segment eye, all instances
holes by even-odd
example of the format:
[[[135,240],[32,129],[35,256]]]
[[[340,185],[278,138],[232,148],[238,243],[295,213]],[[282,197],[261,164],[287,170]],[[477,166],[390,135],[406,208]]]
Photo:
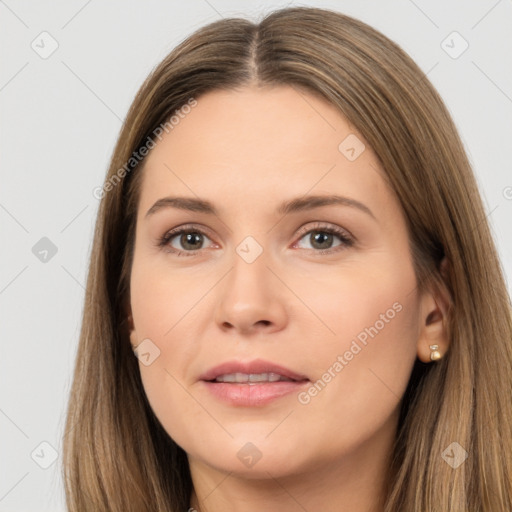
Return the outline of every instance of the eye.
[[[203,245],[205,239],[210,240],[206,233],[202,230],[191,226],[182,226],[166,233],[159,241],[158,246],[165,248],[170,252],[175,253],[179,256],[191,256],[195,255],[197,251],[204,249]]]
[[[300,244],[300,241],[304,239],[309,245],[309,247],[298,247],[308,249],[320,254],[332,253],[347,247],[351,247],[354,243],[354,241],[350,234],[341,228],[334,226],[320,224],[316,224],[314,227],[306,226],[300,230],[299,234],[301,238],[295,245]],[[335,243],[337,238],[338,242],[337,244]]]
[[[354,244],[354,239],[348,232],[337,226],[318,223],[313,226],[309,225],[302,228],[299,232],[300,239],[293,246],[311,251],[316,255],[330,254],[351,246]],[[200,251],[204,249],[205,240],[209,240],[215,246],[204,230],[194,226],[187,225],[179,227],[167,232],[164,236],[159,239],[158,246],[178,256],[195,256]],[[300,244],[303,239],[309,244],[309,247],[301,247]]]

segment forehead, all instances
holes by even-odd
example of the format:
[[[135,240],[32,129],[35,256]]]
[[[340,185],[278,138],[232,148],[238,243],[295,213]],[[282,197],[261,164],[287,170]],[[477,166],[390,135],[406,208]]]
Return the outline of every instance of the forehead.
[[[157,143],[145,160],[141,199],[141,207],[151,207],[149,203],[168,192],[205,197],[229,197],[232,201],[249,204],[253,201],[266,203],[272,196],[288,197],[309,193],[339,193],[357,195],[364,189],[366,193],[385,192],[382,171],[375,155],[364,139],[335,107],[317,96],[289,86],[270,88],[246,88],[234,91],[212,91],[198,98],[196,106],[180,117],[179,122]]]

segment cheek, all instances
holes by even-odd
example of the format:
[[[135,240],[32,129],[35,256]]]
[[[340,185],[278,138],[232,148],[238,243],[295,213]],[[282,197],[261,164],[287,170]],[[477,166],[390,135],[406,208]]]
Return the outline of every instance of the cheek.
[[[322,313],[322,319],[335,333],[326,332],[315,348],[314,358],[315,382],[299,399],[317,423],[319,429],[325,417],[322,411],[329,410],[338,427],[354,439],[365,436],[379,428],[396,409],[407,385],[416,355],[418,308],[414,271],[405,264],[401,268],[391,265],[381,265],[378,272],[352,272],[325,283],[324,294],[310,293],[308,304]]]
[[[415,321],[418,305],[415,290],[416,282],[413,269],[405,262],[400,269],[397,265],[382,263],[373,265],[374,270],[368,270],[372,265],[367,265],[363,268],[337,269],[333,268],[310,276],[300,275],[288,280],[295,293],[301,300],[302,304],[297,303],[295,307],[303,312],[302,323],[308,326],[309,332],[321,333],[322,342],[316,346],[320,353],[337,353],[341,350],[349,350],[352,341],[356,340],[363,348],[373,347],[373,351],[381,349],[395,350],[401,346],[408,351],[414,344],[413,337],[417,334]],[[307,330],[303,336],[308,337]],[[408,349],[406,340],[410,341]],[[309,312],[303,306],[307,305]]]
[[[135,259],[130,282],[132,311],[134,320],[139,338],[146,337],[164,340],[172,338],[173,332],[184,318],[194,313],[195,306],[208,289],[209,278],[203,275],[199,280],[190,272],[170,268],[165,262],[165,258],[158,257],[155,262],[150,258]],[[210,288],[214,283],[212,279]]]
[[[184,377],[185,371],[193,360],[196,348],[193,342],[199,338],[194,329],[194,318],[200,313],[201,305],[197,303],[214,282],[209,285],[204,278],[196,286],[193,276],[175,271],[171,272],[165,265],[161,266],[153,262],[149,264],[144,260],[135,258],[130,282],[132,314],[136,329],[138,343],[144,342],[148,346],[149,362],[140,356],[139,367],[144,390],[153,411],[168,433],[175,439],[185,439],[192,423],[205,419],[201,417],[202,411],[187,389],[188,383]]]

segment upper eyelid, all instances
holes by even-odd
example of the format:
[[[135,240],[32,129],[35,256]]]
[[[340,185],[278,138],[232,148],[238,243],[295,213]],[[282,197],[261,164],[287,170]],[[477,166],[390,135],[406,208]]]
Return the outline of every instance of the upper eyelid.
[[[164,232],[164,237],[168,236],[172,236],[176,234],[180,234],[180,232],[185,231],[197,231],[201,233],[207,234],[211,234],[212,232],[210,229],[200,224],[187,223],[168,230]]]
[[[294,236],[301,238],[312,231],[325,229],[327,231],[331,230],[341,233],[334,233],[338,236],[342,236],[342,234],[346,234],[346,238],[355,239],[351,232],[342,227],[326,221],[311,221],[299,229]],[[212,242],[216,243],[212,238],[210,229],[200,224],[191,223],[178,226],[166,232],[163,237],[169,240],[185,231],[195,232],[194,230],[209,237]],[[307,225],[312,223],[314,225]]]
[[[331,230],[336,232],[340,232],[346,234],[349,238],[353,239],[354,238],[351,232],[344,228],[340,226],[330,223],[322,221],[311,221],[315,223],[315,226],[311,226],[306,225],[301,227],[298,231],[296,236],[301,235],[307,234],[308,232],[317,230],[319,231],[324,230],[328,231]]]

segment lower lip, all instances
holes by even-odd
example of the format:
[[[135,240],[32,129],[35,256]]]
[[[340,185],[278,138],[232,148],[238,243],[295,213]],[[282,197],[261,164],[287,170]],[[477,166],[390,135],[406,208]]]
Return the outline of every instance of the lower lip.
[[[262,406],[267,404],[281,397],[294,393],[298,393],[310,381],[283,381],[259,383],[249,384],[213,382],[203,381],[207,389],[217,398],[232,405],[249,407]]]

